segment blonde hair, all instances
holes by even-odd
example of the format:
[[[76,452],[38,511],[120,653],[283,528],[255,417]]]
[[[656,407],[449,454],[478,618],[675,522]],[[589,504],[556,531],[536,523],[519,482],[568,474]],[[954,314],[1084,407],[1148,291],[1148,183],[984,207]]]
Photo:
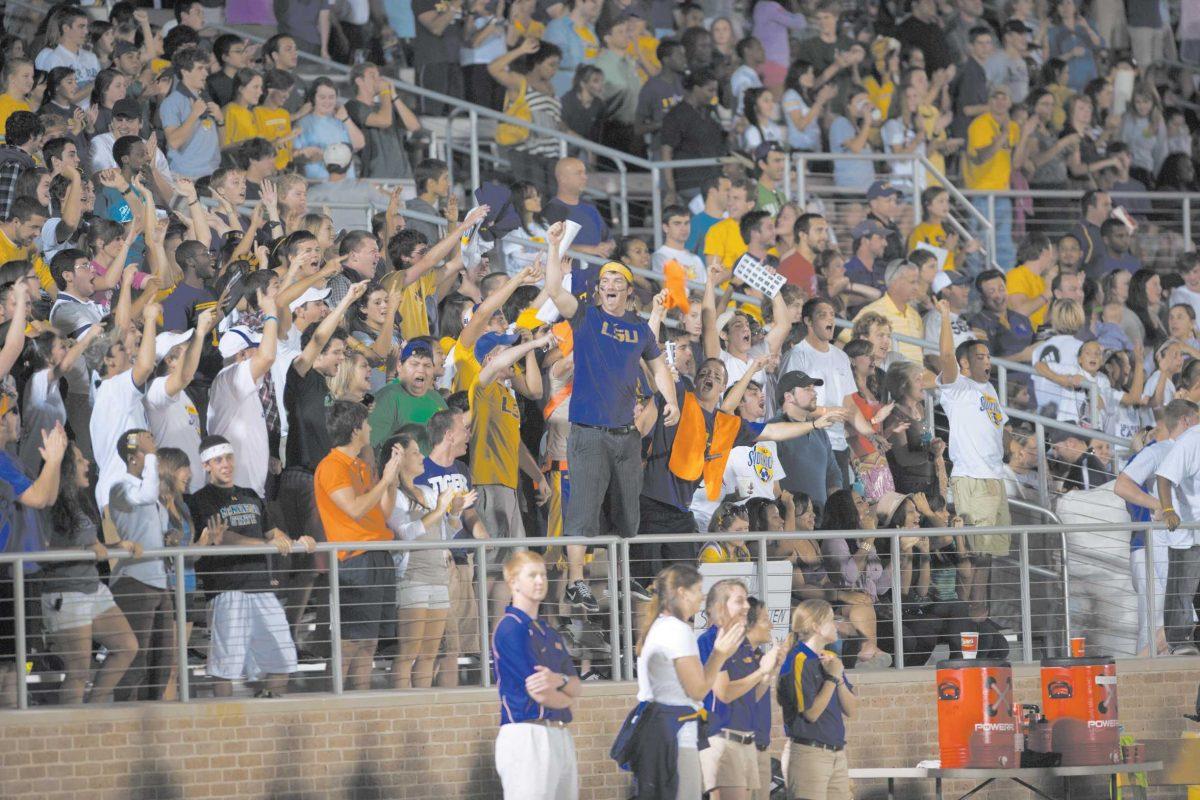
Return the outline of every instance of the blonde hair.
[[[1074,334],[1084,326],[1085,317],[1082,305],[1077,301],[1070,299],[1058,299],[1053,302],[1049,312],[1049,318],[1052,329],[1058,334]]]
[[[667,567],[657,574],[654,580],[652,599],[643,606],[641,632],[635,649],[636,653],[640,655],[650,628],[663,611],[681,619],[678,603],[678,592],[682,589],[694,586],[702,581],[702,576],[694,565],[679,563]]]
[[[748,588],[742,580],[730,578],[717,581],[710,589],[707,595],[705,609],[708,622],[710,626],[722,627],[726,622],[724,618],[724,609],[734,590],[739,588],[749,596]]]
[[[541,555],[535,552],[529,551],[520,551],[511,554],[505,562],[503,568],[503,574],[506,583],[511,583],[517,576],[523,567],[530,564],[542,565],[544,568],[545,562]]]
[[[804,640],[819,630],[821,626],[835,618],[834,612],[830,603],[822,599],[807,599],[797,605],[792,614],[789,650],[796,643]]]
[[[852,333],[853,338],[868,339],[872,328],[876,326],[885,326],[890,330],[892,327],[891,322],[884,316],[876,312],[867,312],[858,317],[854,322]]]
[[[330,395],[336,399],[347,399],[351,382],[354,379],[358,358],[369,364],[369,362],[364,354],[358,351],[348,351],[334,376],[328,380]]]

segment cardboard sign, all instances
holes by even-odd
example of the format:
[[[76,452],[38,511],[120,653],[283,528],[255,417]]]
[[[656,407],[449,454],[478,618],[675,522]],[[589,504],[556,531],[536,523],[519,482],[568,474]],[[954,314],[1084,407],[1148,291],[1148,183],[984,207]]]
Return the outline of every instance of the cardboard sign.
[[[746,584],[750,595],[764,599],[771,621],[773,639],[780,641],[786,638],[790,625],[791,610],[792,562],[785,560],[772,560],[767,562],[767,585],[765,593],[760,591],[758,564],[756,560],[749,562],[712,564],[704,563],[698,567],[702,577],[702,590],[706,594],[717,581],[724,579],[740,579]],[[698,633],[709,625],[703,608],[694,618],[695,629]],[[757,543],[751,543],[752,552],[757,552]]]
[[[780,290],[782,286],[786,281],[786,277],[773,271],[748,253],[745,253],[736,263],[733,270],[733,274],[740,279],[750,288],[757,290],[767,297],[773,298]]]

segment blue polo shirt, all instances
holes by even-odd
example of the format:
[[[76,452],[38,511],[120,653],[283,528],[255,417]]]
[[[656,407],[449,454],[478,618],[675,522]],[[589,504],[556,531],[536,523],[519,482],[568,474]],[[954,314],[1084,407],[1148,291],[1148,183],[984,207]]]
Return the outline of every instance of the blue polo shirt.
[[[574,221],[581,226],[574,240],[573,245],[593,246],[610,239],[611,233],[609,227],[595,206],[585,201],[572,205],[568,204],[556,197],[547,204],[544,215],[548,224],[566,220]]]
[[[756,733],[756,709],[755,688],[729,704],[719,701],[712,691],[705,697],[704,704],[709,714],[707,731],[710,736],[724,729],[747,733]],[[737,650],[726,661],[722,668],[730,681],[740,680],[756,672],[760,660],[747,639],[743,639]],[[697,640],[702,663],[707,663],[712,654],[719,628],[714,625],[706,629]]]
[[[527,695],[525,680],[535,672],[535,666],[541,665],[561,674],[574,677],[577,673],[563,640],[555,630],[543,620],[531,618],[528,614],[512,606],[508,606],[493,635],[494,677],[499,694],[501,709],[501,725],[539,719],[569,722],[573,719],[569,709],[556,710],[543,707]]]
[[[184,177],[199,178],[208,176],[220,166],[221,156],[219,127],[215,119],[206,112],[195,126],[191,136],[180,150],[168,149],[168,162],[173,173]],[[159,110],[160,118],[164,128],[173,128],[181,126],[191,114],[191,106],[195,96],[178,81],[174,90],[163,102]]]
[[[793,680],[796,702],[795,715],[786,731],[789,736],[803,738],[834,746],[845,746],[845,724],[838,691],[834,692],[826,708],[816,722],[808,722],[803,715],[803,711],[812,704],[825,682],[826,674],[820,662],[819,655],[801,641],[788,654],[780,674],[780,681]],[[847,687],[853,689],[847,676],[843,674]]]
[[[593,426],[618,427],[632,425],[638,382],[641,375],[640,361],[658,358],[661,351],[646,322],[633,315],[616,316],[608,314],[595,305],[581,303],[572,320],[575,358],[574,386],[569,412],[569,422]]]
[[[17,515],[23,511],[17,506],[17,499],[32,486],[32,482],[25,474],[20,465],[8,452],[0,450],[0,553],[9,550],[9,541]],[[10,548],[15,552],[21,548]]]

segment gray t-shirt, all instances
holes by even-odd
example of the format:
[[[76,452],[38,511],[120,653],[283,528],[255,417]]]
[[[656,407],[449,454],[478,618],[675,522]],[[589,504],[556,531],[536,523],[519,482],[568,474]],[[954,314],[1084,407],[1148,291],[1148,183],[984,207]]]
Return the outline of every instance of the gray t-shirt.
[[[198,178],[210,176],[219,166],[221,158],[219,128],[215,119],[206,114],[195,126],[191,136],[180,150],[168,149],[168,161],[172,172],[183,177]],[[160,116],[164,129],[178,127],[184,123],[191,114],[192,99],[182,87],[178,87],[164,100],[160,108]]]
[[[90,300],[84,301],[60,291],[57,298],[50,311],[49,321],[63,337],[77,337],[81,335],[93,324],[97,323],[105,316],[99,305]]]

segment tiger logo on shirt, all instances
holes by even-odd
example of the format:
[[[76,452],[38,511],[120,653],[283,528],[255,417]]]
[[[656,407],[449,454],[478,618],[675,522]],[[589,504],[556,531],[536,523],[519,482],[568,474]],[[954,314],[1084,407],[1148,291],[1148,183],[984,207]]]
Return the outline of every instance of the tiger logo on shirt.
[[[980,410],[996,427],[1000,427],[1003,422],[1003,415],[1000,404],[997,398],[991,395],[980,394]]]

